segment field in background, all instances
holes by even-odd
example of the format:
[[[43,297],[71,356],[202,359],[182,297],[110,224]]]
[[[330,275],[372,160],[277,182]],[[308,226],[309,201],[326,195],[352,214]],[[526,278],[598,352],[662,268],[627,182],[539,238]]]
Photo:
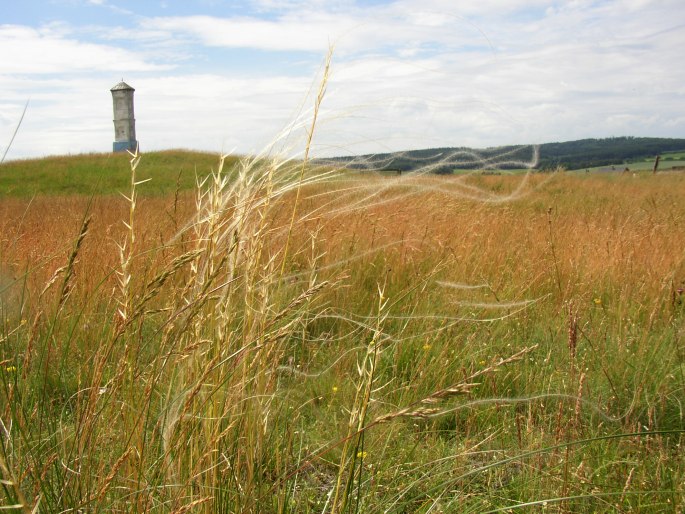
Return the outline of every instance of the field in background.
[[[685,152],[663,152],[663,153],[660,158],[666,162],[671,160],[676,161],[685,159]]]
[[[141,160],[136,177],[154,179],[137,187],[133,203],[125,158],[112,174],[74,184],[53,173],[60,160],[22,163],[43,170],[50,185],[38,196],[20,180],[22,162],[2,166],[3,197],[0,201],[0,386],[3,495],[0,506],[40,504],[40,511],[227,512],[504,512],[517,508],[553,512],[678,512],[685,508],[685,457],[683,453],[685,365],[685,174],[557,174],[446,177],[347,175],[296,189],[273,178],[284,173],[297,183],[298,170],[253,166],[228,172],[230,179],[199,198],[191,189],[196,172],[217,169],[216,158],[190,154],[177,187],[180,168],[164,170],[162,154]],[[100,156],[98,173],[115,161]],[[89,163],[80,177],[94,177]]]
[[[623,171],[627,169],[632,172],[647,171],[653,171],[655,159],[651,156],[650,158],[638,160],[631,160],[627,162],[588,168],[591,172]],[[663,152],[660,156],[660,161],[658,169],[662,171],[668,171],[674,169],[682,171],[682,168],[685,168],[685,152]]]

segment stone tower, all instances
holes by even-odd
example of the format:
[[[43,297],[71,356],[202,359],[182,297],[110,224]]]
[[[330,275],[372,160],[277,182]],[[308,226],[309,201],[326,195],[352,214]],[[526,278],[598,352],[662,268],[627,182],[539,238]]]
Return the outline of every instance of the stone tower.
[[[136,139],[133,94],[135,90],[129,85],[122,81],[111,89],[113,100],[113,106],[115,134],[115,140],[113,144],[113,152],[119,152],[128,150],[135,153],[138,144]]]

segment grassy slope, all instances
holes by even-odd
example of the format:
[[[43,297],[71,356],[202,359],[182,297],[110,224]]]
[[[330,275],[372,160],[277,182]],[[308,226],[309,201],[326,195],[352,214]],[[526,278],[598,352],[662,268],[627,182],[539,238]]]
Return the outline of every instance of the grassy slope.
[[[548,499],[550,512],[679,512],[685,504],[685,460],[682,454],[685,314],[681,289],[685,284],[685,175],[561,174],[524,179],[520,176],[422,177],[365,177],[304,188],[285,264],[281,259],[293,205],[291,191],[255,217],[254,245],[246,244],[226,262],[219,253],[211,262],[238,263],[249,254],[230,300],[216,311],[205,303],[192,320],[185,301],[196,272],[180,267],[147,313],[120,333],[112,298],[127,302],[111,270],[122,268],[116,243],[127,238],[128,205],[123,198],[46,197],[2,199],[1,255],[8,286],[5,290],[0,415],[16,428],[11,447],[4,444],[4,458],[31,503],[38,494],[49,511],[87,504],[92,510],[176,511],[196,501],[198,512],[274,511],[323,512],[325,503],[349,512],[463,512],[480,512]],[[208,241],[192,230],[175,238],[192,212],[192,197],[143,197],[136,207],[136,250],[131,260],[133,299],[142,297],[160,271],[174,269],[173,257]],[[93,213],[91,228],[81,245],[66,299],[60,303],[62,274],[45,295],[39,294],[58,268],[67,262],[85,211]],[[363,425],[387,415],[391,420],[348,440],[350,413],[368,408]],[[520,361],[496,367],[498,360],[535,344],[537,348]],[[328,496],[339,481],[350,486],[348,504]],[[161,369],[157,359],[174,342],[170,369]],[[308,296],[302,294],[324,280],[336,283]],[[228,223],[230,241],[240,240],[240,225]],[[239,201],[219,216],[237,216]],[[103,362],[104,378],[93,376],[97,362]],[[0,506],[17,500],[9,489]],[[369,384],[371,403],[359,399]],[[499,202],[522,187],[523,195]],[[219,245],[203,252],[230,251]],[[379,302],[379,287],[389,303]]]
[[[0,195],[7,197],[28,197],[41,194],[50,195],[111,195],[128,189],[130,180],[129,155],[125,153],[114,154],[113,153],[50,157],[42,159],[11,161],[0,166]],[[151,178],[151,182],[141,193],[155,196],[172,194],[178,186],[182,190],[192,189],[195,185],[195,174],[206,176],[211,168],[218,164],[218,156],[213,154],[175,150],[146,153],[138,171],[140,180]]]

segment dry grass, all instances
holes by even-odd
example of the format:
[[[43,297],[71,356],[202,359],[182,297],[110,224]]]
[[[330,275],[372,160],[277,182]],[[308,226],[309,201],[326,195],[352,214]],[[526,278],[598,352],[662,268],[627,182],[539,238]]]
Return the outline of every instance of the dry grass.
[[[342,259],[375,258],[374,249],[400,261],[400,267],[414,259],[450,259],[450,267],[442,276],[445,281],[472,284],[488,283],[494,290],[522,297],[545,290],[556,277],[549,271],[554,265],[550,248],[550,222],[562,283],[563,301],[579,293],[590,294],[611,290],[630,301],[640,296],[652,298],[659,293],[665,280],[683,281],[684,266],[685,209],[679,199],[685,190],[682,175],[672,174],[652,177],[559,175],[550,180],[546,175],[532,178],[524,196],[507,203],[490,205],[461,198],[453,183],[463,179],[435,177],[396,186],[393,178],[358,178],[344,185],[364,186],[342,199],[334,191],[342,185],[313,186],[303,193],[304,213],[299,232],[300,246],[306,248],[307,232],[315,230],[327,251],[320,264],[330,266]],[[127,219],[127,203],[122,197],[41,197],[31,200],[10,198],[0,202],[0,236],[4,244],[4,263],[16,278],[26,269],[36,268],[28,277],[37,290],[65,260],[84,214],[92,215],[91,233],[84,243],[80,260],[81,286],[90,291],[119,265],[119,257],[113,250],[126,231],[120,220]],[[137,238],[141,254],[162,248],[162,254],[175,255],[173,236],[192,217],[194,197],[186,193],[175,203],[173,198],[143,198],[137,207]],[[511,190],[522,178],[512,177],[481,177],[471,180],[486,190]],[[355,211],[347,209],[354,199],[366,198],[366,190],[388,186],[381,203],[364,201]],[[287,224],[285,217],[292,211],[286,206],[269,221],[277,228]],[[285,234],[274,231],[276,241]]]
[[[343,175],[323,181],[297,164],[264,160],[243,162],[211,177],[195,196],[137,198],[138,184],[125,197],[69,197],[5,198],[0,203],[0,255],[5,282],[2,360],[3,479],[8,485],[0,506],[21,503],[27,512],[40,502],[50,511],[74,509],[145,512],[482,512],[549,499],[557,512],[682,509],[685,463],[677,451],[683,429],[682,283],[685,278],[685,177],[678,174],[633,176],[564,174],[460,177]],[[92,217],[81,243],[75,244],[86,218]]]

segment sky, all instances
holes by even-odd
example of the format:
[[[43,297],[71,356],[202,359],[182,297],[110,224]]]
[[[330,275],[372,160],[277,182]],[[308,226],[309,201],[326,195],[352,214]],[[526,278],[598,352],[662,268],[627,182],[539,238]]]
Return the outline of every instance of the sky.
[[[330,74],[318,115],[311,151],[313,156],[359,155],[412,149],[463,146],[479,148],[618,136],[685,137],[685,9],[681,0],[131,0],[0,0],[0,153],[7,149],[27,103],[25,115],[7,154],[7,160],[51,155],[111,151],[114,136],[111,88],[122,79],[135,88],[136,132],[142,151],[180,148],[239,154],[270,152],[295,156],[303,154],[327,55],[331,52]]]

